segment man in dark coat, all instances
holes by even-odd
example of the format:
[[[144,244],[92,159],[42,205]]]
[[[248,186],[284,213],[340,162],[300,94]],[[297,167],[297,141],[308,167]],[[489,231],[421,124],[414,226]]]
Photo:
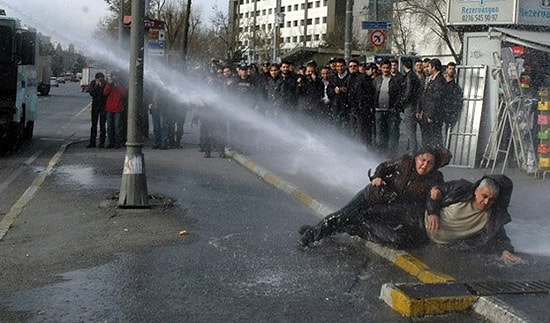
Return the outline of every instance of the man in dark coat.
[[[346,61],[342,58],[335,59],[335,73],[331,76],[327,90],[327,94],[330,101],[332,123],[338,128],[347,130],[349,126],[349,118],[350,112],[348,96],[348,91],[350,75],[346,67]]]
[[[459,249],[472,250],[488,253],[498,253],[502,259],[515,263],[521,262],[521,258],[514,254],[514,249],[509,238],[503,226],[512,221],[507,209],[510,201],[513,188],[513,183],[509,177],[500,174],[486,175],[474,183],[463,179],[448,182],[433,188],[428,199],[425,220],[426,233],[431,240],[439,244],[449,245]]]
[[[374,91],[373,80],[365,74],[359,73],[359,62],[353,58],[348,64],[348,70],[350,74],[350,78],[348,84],[348,98],[350,113],[350,126],[351,136],[360,139],[367,147],[371,146],[374,135],[374,109],[373,105]]]
[[[279,97],[279,101],[281,109],[292,115],[296,113],[297,99],[297,76],[294,71],[291,67],[292,63],[288,61],[283,60],[280,65],[280,78]]]
[[[446,92],[447,93],[446,100],[444,107],[445,111],[444,120],[445,126],[444,131],[444,135],[447,136],[458,120],[462,109],[463,101],[463,91],[456,79],[456,63],[452,62],[447,64],[445,77],[446,83],[448,88]]]
[[[103,94],[103,90],[106,83],[104,74],[100,72],[97,72],[94,80],[92,80],[87,90],[92,98],[91,111],[91,127],[89,144],[85,147],[92,148],[96,147],[96,141],[98,126],[99,122],[100,135],[99,148],[104,148],[106,136],[106,114],[105,109],[107,97]]]
[[[442,126],[444,121],[444,105],[447,94],[448,87],[441,71],[442,65],[439,59],[431,59],[428,64],[428,70],[430,74],[427,81],[417,113],[417,117],[420,121],[422,136],[422,143],[424,146],[439,147],[443,146]]]
[[[418,121],[416,118],[416,113],[421,85],[420,81],[413,69],[413,62],[409,59],[403,60],[403,67],[405,74],[403,80],[403,89],[401,97],[401,105],[404,111],[403,120],[405,126],[404,133],[408,140],[408,147],[407,151],[413,152],[418,149],[417,136],[417,129]]]
[[[321,103],[324,93],[324,85],[321,79],[316,72],[316,66],[312,61],[305,66],[304,75],[299,75],[297,79],[298,93],[298,110],[304,115],[312,117],[316,117],[320,116],[322,110]]]

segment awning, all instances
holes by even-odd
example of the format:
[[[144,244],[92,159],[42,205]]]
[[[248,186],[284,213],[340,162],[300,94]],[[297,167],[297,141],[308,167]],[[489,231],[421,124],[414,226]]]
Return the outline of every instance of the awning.
[[[489,39],[498,39],[519,45],[550,53],[550,32],[542,32],[519,30],[512,29],[506,28],[499,28],[493,27],[489,29]]]

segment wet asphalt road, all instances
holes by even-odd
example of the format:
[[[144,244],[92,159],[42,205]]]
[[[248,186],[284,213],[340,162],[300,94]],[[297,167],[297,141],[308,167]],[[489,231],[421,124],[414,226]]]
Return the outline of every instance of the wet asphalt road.
[[[378,298],[383,282],[416,282],[413,278],[366,250],[361,242],[344,235],[327,240],[315,248],[302,250],[296,247],[297,229],[301,224],[317,222],[318,218],[312,211],[262,181],[229,159],[204,159],[197,149],[196,129],[186,128],[184,149],[164,151],[144,149],[149,193],[174,199],[174,205],[158,205],[146,210],[120,209],[113,207],[113,199],[119,191],[124,150],[84,149],[86,142],[77,142],[69,146],[53,172],[44,182],[0,243],[0,322],[132,322],[164,321],[219,322],[223,321],[278,322],[391,322],[408,321],[394,312]],[[86,138],[88,129],[86,113],[80,111],[90,100],[71,83],[53,92],[47,115],[48,124],[37,124],[36,139],[19,153],[32,156],[37,151],[53,155],[53,151],[41,146]],[[508,267],[489,257],[474,257],[428,248],[416,251],[428,264],[437,264],[460,279],[513,278],[545,278],[548,258],[526,255],[533,266]],[[440,322],[457,321],[463,322],[484,321],[482,317],[469,313],[414,319],[414,321]],[[36,158],[28,168],[38,173],[49,158]],[[13,180],[13,186],[24,188],[33,171],[26,171],[21,180]],[[530,296],[530,305],[546,302],[541,296]],[[12,198],[2,202],[3,211],[14,202]],[[179,236],[181,230],[189,231],[187,236]],[[545,315],[545,309],[538,307],[539,315]]]

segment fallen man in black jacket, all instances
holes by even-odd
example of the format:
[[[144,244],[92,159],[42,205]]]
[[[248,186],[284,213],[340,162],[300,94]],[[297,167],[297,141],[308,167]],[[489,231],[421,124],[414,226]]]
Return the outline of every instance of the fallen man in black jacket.
[[[425,217],[425,226],[427,235],[429,239],[439,244],[446,244],[459,249],[472,250],[487,253],[498,253],[503,260],[513,263],[519,263],[523,260],[514,253],[514,249],[509,238],[503,226],[511,221],[511,217],[507,210],[511,197],[513,186],[511,179],[504,175],[486,175],[474,184],[464,179],[446,182],[432,188],[428,199]]]

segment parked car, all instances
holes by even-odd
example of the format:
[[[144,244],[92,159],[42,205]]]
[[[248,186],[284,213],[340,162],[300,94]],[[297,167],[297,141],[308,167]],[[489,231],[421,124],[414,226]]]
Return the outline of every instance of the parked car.
[[[53,87],[59,87],[59,82],[58,82],[56,77],[50,77],[50,86]]]
[[[65,78],[63,77],[57,77],[57,82],[60,83],[65,83]]]

